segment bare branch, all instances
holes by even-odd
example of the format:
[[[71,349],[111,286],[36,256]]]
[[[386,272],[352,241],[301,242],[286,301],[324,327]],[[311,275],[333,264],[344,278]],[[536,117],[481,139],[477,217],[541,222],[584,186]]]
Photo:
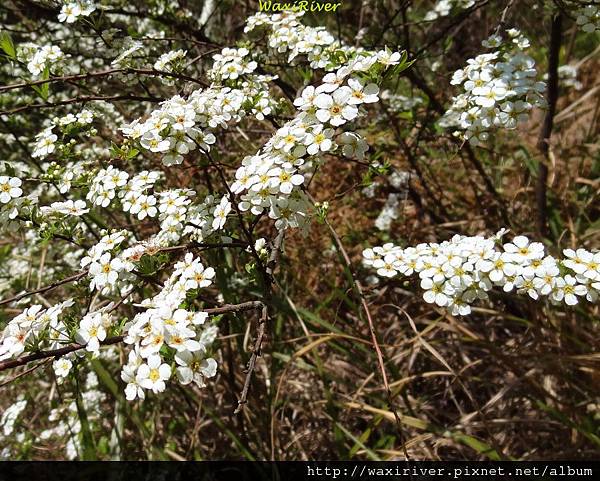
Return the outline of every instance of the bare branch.
[[[80,103],[84,103],[92,101],[125,101],[129,100],[155,102],[160,102],[164,100],[163,98],[155,97],[150,97],[125,94],[127,95],[118,95],[104,96],[94,95],[77,97],[55,102],[47,103],[29,104],[9,110],[0,111],[0,115],[9,115],[24,111],[56,107],[66,105]]]
[[[13,302],[15,302],[26,297],[47,292],[67,283],[74,282],[84,277],[89,272],[86,270],[76,274],[54,283],[44,287],[31,291],[26,292],[12,297],[4,300],[0,300],[0,306]]]
[[[549,142],[551,137],[559,92],[558,77],[559,56],[562,39],[562,13],[558,12],[554,16],[552,20],[550,46],[548,56],[547,109],[538,141],[538,148],[544,157],[538,164],[538,175],[536,185],[536,201],[537,209],[536,224],[539,235],[543,237],[547,237],[547,192],[548,164],[550,160],[550,146]]]
[[[279,257],[285,233],[285,230],[281,230],[275,239],[265,270],[266,283],[265,288],[265,301],[262,307],[262,311],[261,316],[258,322],[258,330],[252,353],[247,365],[245,381],[239,401],[234,413],[235,414],[239,413],[247,402],[247,398],[250,385],[257,359],[261,354],[262,345],[265,335],[266,325],[269,319],[269,304],[272,295],[273,273]]]
[[[196,78],[188,76],[183,74],[152,69],[122,68],[116,68],[102,71],[91,72],[83,74],[67,75],[48,78],[34,81],[17,83],[0,87],[0,93],[16,89],[24,88],[57,82],[64,82],[109,76],[120,73],[129,74],[133,73],[142,75],[163,77],[171,77],[196,83],[205,87],[208,86],[206,83]]]

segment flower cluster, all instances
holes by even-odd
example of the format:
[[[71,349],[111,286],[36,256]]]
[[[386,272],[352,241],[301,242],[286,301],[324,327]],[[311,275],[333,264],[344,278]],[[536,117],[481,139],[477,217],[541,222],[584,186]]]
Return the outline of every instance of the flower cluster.
[[[341,146],[343,155],[363,158],[367,148],[363,139],[354,132],[341,133],[336,141],[336,128],[353,121],[358,117],[360,105],[378,102],[379,87],[374,83],[365,81],[366,73],[377,65],[386,68],[399,62],[400,54],[386,51],[372,52],[334,45],[333,38],[327,31],[303,26],[297,21],[303,12],[289,12],[269,17],[261,13],[255,15],[248,20],[246,30],[251,30],[260,25],[269,25],[272,29],[268,44],[279,52],[291,51],[288,62],[301,54],[306,55],[313,64],[318,57],[325,62],[313,68],[326,67],[333,71],[325,75],[318,86],[307,86],[293,103],[299,111],[295,117],[278,129],[273,137],[255,155],[244,158],[231,187],[233,193],[240,195],[239,209],[257,215],[266,211],[278,229],[305,226],[310,205],[301,189],[305,179],[304,171],[310,158],[319,159],[322,154],[333,152]],[[335,48],[348,56],[346,61],[341,62],[333,60]],[[324,50],[323,45],[328,45],[330,49]]]
[[[57,66],[65,57],[63,52],[58,46],[52,45],[48,45],[40,47],[33,46],[23,52],[26,54],[27,66],[28,71],[35,76],[39,76],[43,73],[45,69],[53,66]]]
[[[276,228],[297,227],[305,225],[308,205],[307,201],[300,189],[305,179],[301,169],[310,155],[317,157],[328,152],[332,152],[339,147],[334,138],[336,128],[356,119],[361,105],[377,102],[379,89],[376,84],[363,82],[357,73],[368,69],[379,60],[377,54],[373,54],[368,61],[365,57],[324,76],[321,86],[307,86],[293,104],[300,110],[295,118],[283,125],[256,155],[245,158],[236,173],[236,181],[230,186],[233,193],[241,195],[240,209],[258,215],[267,210],[270,218],[276,220]],[[364,142],[357,133],[345,133],[339,140],[344,154],[363,157],[366,150]]]
[[[54,215],[60,215],[73,216],[78,217],[84,214],[89,212],[89,208],[87,208],[87,204],[82,200],[68,200],[63,202],[54,202],[49,206],[44,206],[40,208],[41,213],[47,216]]]
[[[1,434],[4,436],[8,436],[13,433],[16,421],[27,405],[27,400],[23,399],[20,399],[5,410],[0,418],[0,428],[2,428]]]
[[[527,121],[530,112],[535,106],[542,107],[546,105],[543,96],[546,86],[544,82],[536,81],[535,61],[523,51],[529,46],[529,42],[518,30],[512,29],[508,31],[510,41],[503,41],[500,37],[495,35],[484,41],[483,45],[489,48],[500,48],[490,53],[482,54],[467,61],[468,66],[454,73],[451,84],[462,86],[464,92],[453,98],[452,105],[443,118],[441,124],[458,128],[462,137],[477,145],[487,140],[490,131],[496,128],[515,129],[519,122]]]
[[[216,272],[210,267],[205,268],[199,259],[188,253],[183,260],[175,264],[175,270],[162,289],[154,298],[145,300],[142,305],[148,309],[136,315],[125,327],[125,342],[134,346],[129,355],[128,363],[123,368],[121,375],[126,384],[126,399],[145,398],[145,390],[150,390],[156,393],[164,391],[166,387],[165,383],[172,375],[172,368],[165,360],[165,356],[172,357],[177,365],[177,373],[180,383],[185,385],[194,382],[200,387],[204,386],[204,378],[216,375],[216,361],[206,356],[208,349],[217,336],[217,327],[210,325],[204,328],[209,314],[201,311],[190,311],[179,307],[185,299],[188,291],[201,289],[210,286]]]
[[[82,268],[88,267],[88,275],[91,277],[90,290],[97,289],[103,292],[108,293],[116,287],[116,283],[120,276],[124,279],[131,280],[131,275],[127,276],[135,267],[133,263],[127,260],[127,250],[123,251],[119,256],[115,256],[111,253],[115,248],[125,241],[127,237],[127,231],[118,231],[102,237],[99,242],[88,251],[88,255],[82,258],[80,263]]]
[[[600,5],[587,5],[587,6],[580,8],[575,12],[577,25],[585,32],[591,33],[595,31],[600,30]]]
[[[236,49],[230,48],[224,48],[220,53],[213,56],[214,63],[210,73],[213,78],[222,80],[229,79],[236,80],[240,75],[252,73],[257,69],[257,62],[249,59],[249,49],[241,47]]]
[[[442,17],[448,16],[453,11],[465,9],[469,8],[475,4],[475,0],[439,0],[436,4],[433,9],[428,12],[425,17],[425,21],[432,21]]]
[[[80,16],[89,16],[92,12],[96,10],[96,6],[93,0],[79,0],[75,1],[69,1],[62,6],[58,18],[59,22],[74,23]]]
[[[58,138],[53,129],[57,128],[66,133],[73,129],[82,129],[89,128],[94,119],[94,115],[90,110],[84,109],[75,115],[70,113],[62,117],[56,117],[52,119],[49,126],[36,135],[36,143],[31,157],[38,158],[44,158],[53,153],[56,149]]]
[[[74,339],[79,343],[86,346],[86,350],[96,355],[100,352],[100,342],[105,340],[107,336],[107,332],[113,324],[112,317],[107,309],[86,314],[80,322]],[[68,373],[72,365],[68,359],[64,359],[62,363],[59,361],[55,362],[54,368],[58,376],[65,377]]]
[[[517,236],[510,242],[502,244],[501,239],[505,231],[500,231],[495,237],[487,238],[481,236],[469,237],[457,235],[450,240],[439,243],[424,243],[413,247],[401,248],[390,243],[363,251],[364,264],[377,270],[377,274],[384,277],[393,277],[399,274],[406,276],[418,275],[425,301],[449,309],[453,315],[468,315],[471,311],[471,306],[476,300],[487,299],[489,291],[496,287],[506,292],[515,291],[519,294],[527,295],[532,299],[549,298],[552,303],[574,305],[584,298],[591,302],[596,302],[600,294],[600,252],[591,252],[584,249],[567,249],[563,251],[565,259],[558,259],[546,254],[543,244],[530,241],[526,236]]]
[[[111,166],[106,169],[102,169],[97,173],[92,182],[86,198],[96,205],[104,207],[108,207],[113,199],[115,198],[117,188],[125,186],[129,177],[127,173]]]
[[[153,66],[154,69],[163,72],[178,72],[183,68],[183,64],[187,52],[180,49],[178,50],[168,52],[160,56]],[[159,77],[164,84],[169,85],[174,85],[174,79],[166,76]]]
[[[300,15],[259,16],[270,29],[268,45],[278,53],[288,55],[289,61],[307,62],[326,71],[319,83],[307,86],[291,104],[271,94],[271,83],[278,77],[256,74],[262,53],[243,47],[221,49],[208,75],[213,82],[210,87],[171,97],[144,116],[124,125],[123,116],[114,109],[107,118],[117,121],[126,139],[121,145],[84,147],[79,134],[95,133],[92,109],[45,119],[32,146],[33,155],[39,162],[40,187],[30,195],[45,199],[31,218],[49,231],[61,228],[61,239],[86,246],[66,258],[59,268],[85,269],[75,278],[89,282],[89,304],[62,312],[73,305],[72,300],[47,308],[34,304],[9,322],[0,341],[0,360],[26,352],[58,347],[77,341],[82,351],[53,359],[52,366],[59,383],[66,379],[84,357],[83,348],[94,357],[104,354],[106,341],[123,332],[125,342],[132,346],[121,372],[127,399],[144,399],[148,391],[162,392],[175,374],[180,383],[204,386],[206,379],[216,375],[217,362],[209,354],[219,330],[194,303],[198,291],[212,285],[216,272],[189,253],[175,265],[170,278],[155,276],[160,289],[154,296],[133,301],[135,282],[152,270],[180,248],[168,248],[183,237],[202,242],[208,235],[224,233],[232,211],[270,216],[278,229],[305,226],[311,206],[303,188],[312,167],[330,152],[364,160],[368,149],[366,141],[352,129],[367,107],[380,99],[378,84],[387,68],[400,63],[400,54],[389,50],[371,51],[343,45],[324,29],[304,26],[297,21]],[[189,153],[197,150],[215,167],[220,167],[211,156],[217,132],[251,116],[277,126],[275,132],[256,154],[245,158],[225,194],[211,187],[203,199],[196,199],[196,192],[185,188],[160,188],[172,181],[156,170],[129,170],[144,160],[161,161],[166,167],[182,164]],[[113,212],[130,223],[132,218],[145,223],[130,232],[107,230],[97,218],[102,209],[119,209],[126,213]],[[0,178],[0,205],[12,202],[22,195],[19,178],[4,176]],[[155,70],[174,73],[183,66],[184,50],[164,53],[153,66]],[[69,23],[92,12],[93,3],[81,0],[64,5],[60,20]],[[63,53],[52,48],[30,47],[31,62],[39,62],[38,75]],[[139,308],[120,330],[121,317],[114,313],[122,303],[132,303]],[[50,188],[58,187],[62,194],[69,192],[72,183],[85,192],[85,199],[57,197]],[[255,249],[266,262],[266,240],[258,239]],[[122,59],[141,48],[141,43],[132,42]],[[284,123],[278,120],[287,107],[295,114]],[[106,59],[115,58],[122,44],[117,41]],[[43,275],[53,275],[54,262],[48,262]],[[90,247],[82,239],[93,236],[99,241]],[[114,34],[107,30],[104,40],[111,44]],[[42,50],[50,60],[35,58]],[[232,238],[222,235],[220,243],[232,242]],[[57,102],[69,94],[56,92]],[[100,158],[102,169],[92,167]],[[121,300],[109,304],[107,296]],[[26,170],[28,178],[39,174]]]
[[[44,310],[41,305],[37,304],[26,309],[9,321],[0,339],[0,360],[16,357],[24,352],[28,343],[35,343],[39,344],[40,340],[49,338],[45,343],[46,347],[53,348],[69,339],[67,327],[60,316],[65,309],[73,305],[73,301],[69,299]],[[46,336],[50,332],[52,336]]]
[[[238,90],[226,88],[218,89],[197,90],[193,92],[188,100],[176,96],[162,103],[162,108],[153,111],[149,118],[143,124],[137,120],[121,128],[125,136],[139,140],[141,147],[152,152],[163,154],[162,163],[168,166],[182,163],[185,155],[199,147],[206,152],[210,152],[210,146],[215,143],[215,136],[210,130],[231,121],[241,107],[244,97],[243,93]]]
[[[312,68],[327,68],[333,59],[334,52],[342,46],[324,27],[312,27],[301,24],[298,20],[305,12],[301,11],[297,12],[288,11],[283,13],[272,15],[260,12],[248,18],[244,32],[251,32],[256,28],[267,24],[272,30],[268,40],[269,47],[280,53],[289,52],[288,63],[300,55],[306,55]]]

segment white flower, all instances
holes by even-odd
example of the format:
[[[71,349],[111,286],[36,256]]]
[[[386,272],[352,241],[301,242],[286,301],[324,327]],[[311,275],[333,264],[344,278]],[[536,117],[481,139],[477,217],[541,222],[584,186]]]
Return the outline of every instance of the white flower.
[[[278,167],[270,171],[272,180],[270,185],[274,188],[279,188],[279,191],[285,194],[290,194],[295,186],[303,185],[304,178],[301,174],[297,174],[295,168],[289,164],[281,166],[283,167]]]
[[[204,358],[204,354],[202,351],[193,353],[186,351],[182,351],[175,354],[175,360],[179,366],[177,369],[177,375],[179,380],[182,385],[186,385],[193,382],[199,387],[205,387],[204,378],[210,378],[216,376],[217,366],[217,362],[211,358]]]
[[[85,201],[79,200],[74,201],[72,200],[68,200],[64,202],[55,202],[48,206],[44,206],[39,209],[42,213],[47,215],[56,213],[61,214],[72,216],[80,216],[90,211],[89,210],[86,205]]]
[[[348,104],[352,94],[351,88],[345,86],[338,89],[331,95],[324,93],[319,94],[314,101],[318,109],[315,114],[319,121],[324,122],[328,122],[334,126],[339,126],[355,118],[358,114],[358,109],[353,105]]]
[[[551,295],[551,298],[556,301],[562,301],[563,299],[566,304],[571,306],[577,304],[578,302],[577,296],[585,296],[587,293],[587,286],[580,284],[578,284],[576,278],[570,275],[566,275],[565,277],[557,277],[555,287]]]
[[[17,356],[24,352],[27,340],[34,335],[33,331],[28,327],[19,325],[13,322],[10,322],[4,332],[2,343],[0,346],[0,361],[12,357]]]
[[[107,334],[103,322],[101,313],[96,312],[91,314],[86,315],[81,321],[75,337],[76,341],[86,346],[86,350],[93,353],[98,353],[100,346],[100,342],[104,340]]]
[[[167,363],[162,363],[162,359],[157,353],[148,357],[147,363],[139,366],[136,376],[136,380],[143,389],[151,390],[155,393],[162,392],[166,389],[165,381],[169,379],[171,375],[171,368]]]
[[[37,137],[37,142],[34,150],[32,153],[32,157],[45,157],[55,151],[55,142],[57,141],[58,137],[50,131],[45,131]]]
[[[143,220],[146,216],[151,217],[155,217],[158,211],[155,206],[157,201],[155,197],[151,195],[150,196],[142,195],[137,199],[136,206],[130,209],[131,213],[136,214],[139,220]]]
[[[600,277],[600,253],[592,253],[584,249],[580,248],[575,251],[571,249],[566,249],[562,252],[568,258],[563,261],[563,265],[574,271],[576,274],[583,275],[588,278],[593,279]]]
[[[136,378],[136,371],[131,369],[129,366],[124,366],[121,373],[121,377],[127,384],[125,390],[126,399],[129,401],[133,401],[136,397],[142,400],[145,399],[145,393],[142,387],[138,382]]]
[[[16,198],[21,196],[23,192],[20,187],[22,183],[20,179],[13,177],[4,176],[0,176],[0,203],[7,204],[12,198]]]
[[[114,285],[118,278],[120,272],[124,267],[122,261],[118,258],[111,259],[110,253],[105,253],[97,260],[99,261],[91,263],[89,270],[89,274],[93,277],[92,284],[98,288],[102,288],[106,285]]]
[[[203,265],[199,263],[196,263],[185,272],[187,280],[185,281],[185,285],[186,289],[194,289],[206,287],[210,286],[215,275],[215,270],[211,267],[204,269]]]
[[[511,258],[516,262],[520,263],[523,262],[528,263],[534,259],[540,259],[544,257],[544,247],[542,243],[536,242],[531,243],[527,237],[523,236],[516,236],[511,243],[504,244],[505,251],[509,253]]]
[[[398,64],[402,55],[398,52],[391,52],[387,47],[383,50],[378,52],[377,57],[377,61],[383,65],[389,66]]]
[[[194,338],[196,334],[193,330],[181,325],[177,325],[170,328],[167,325],[167,333],[166,342],[168,346],[174,348],[177,352],[186,351],[195,352],[203,349],[203,346],[197,341]]]
[[[293,103],[300,110],[304,111],[311,110],[314,106],[314,102],[318,94],[315,90],[315,86],[306,86],[302,92],[300,97],[296,98]]]
[[[141,145],[152,152],[165,152],[170,149],[171,144],[169,140],[161,138],[151,132],[147,132],[142,138],[140,142]]]
[[[320,152],[325,152],[331,149],[333,144],[331,139],[334,133],[333,129],[323,129],[321,125],[313,129],[312,133],[307,134],[304,142],[307,147],[307,153],[311,155],[315,155]]]
[[[58,378],[63,378],[67,377],[72,367],[72,363],[69,359],[63,358],[53,361],[53,368],[55,373]]]
[[[393,277],[397,275],[397,271],[395,267],[396,261],[396,256],[392,254],[388,254],[381,258],[377,258],[373,260],[373,267],[377,269],[377,273],[381,276],[388,277]]]
[[[225,195],[221,200],[219,204],[215,209],[213,214],[214,218],[212,224],[212,229],[217,230],[222,229],[226,221],[227,216],[231,210],[231,204]]]
[[[434,303],[441,307],[448,305],[451,300],[450,296],[454,293],[454,289],[448,284],[441,281],[435,281],[429,278],[421,279],[421,288],[425,290],[422,298],[428,303]]]
[[[58,17],[59,22],[74,23],[81,14],[81,9],[77,2],[74,2],[63,5],[59,14]]]
[[[357,105],[364,103],[373,103],[379,100],[378,96],[379,90],[378,86],[376,84],[372,83],[364,85],[357,79],[349,79],[348,84],[351,90],[351,96],[347,103]]]

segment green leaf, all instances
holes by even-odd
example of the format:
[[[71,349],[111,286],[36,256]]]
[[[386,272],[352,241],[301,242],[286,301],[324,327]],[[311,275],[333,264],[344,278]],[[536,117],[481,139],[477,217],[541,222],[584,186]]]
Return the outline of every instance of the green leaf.
[[[6,32],[0,32],[0,46],[7,56],[13,59],[16,59],[16,52],[14,44],[10,35]]]
[[[364,450],[369,459],[373,461],[381,461],[381,458],[373,451],[366,446],[363,441],[355,436],[349,431],[337,422],[335,424],[345,436],[354,442],[360,449]]]
[[[34,91],[45,101],[49,98],[49,92],[50,82],[39,85],[33,85],[31,86]],[[42,73],[42,80],[46,80],[49,79],[49,69],[47,66]]]
[[[467,435],[463,433],[452,433],[451,435],[453,439],[465,445],[470,447],[475,450],[479,453],[486,456],[491,460],[497,461],[501,461],[503,459],[501,455],[488,444],[472,436]]]

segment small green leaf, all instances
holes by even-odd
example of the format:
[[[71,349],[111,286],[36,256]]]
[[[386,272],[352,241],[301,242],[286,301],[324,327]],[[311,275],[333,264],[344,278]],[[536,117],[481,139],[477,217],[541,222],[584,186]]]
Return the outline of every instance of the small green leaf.
[[[33,85],[31,86],[34,91],[45,101],[49,98],[49,91],[50,83],[49,82],[39,85]],[[45,80],[49,79],[49,69],[47,66],[42,73],[42,80]]]
[[[6,32],[0,32],[0,46],[7,56],[13,59],[16,59],[16,52],[14,44],[10,35]]]

